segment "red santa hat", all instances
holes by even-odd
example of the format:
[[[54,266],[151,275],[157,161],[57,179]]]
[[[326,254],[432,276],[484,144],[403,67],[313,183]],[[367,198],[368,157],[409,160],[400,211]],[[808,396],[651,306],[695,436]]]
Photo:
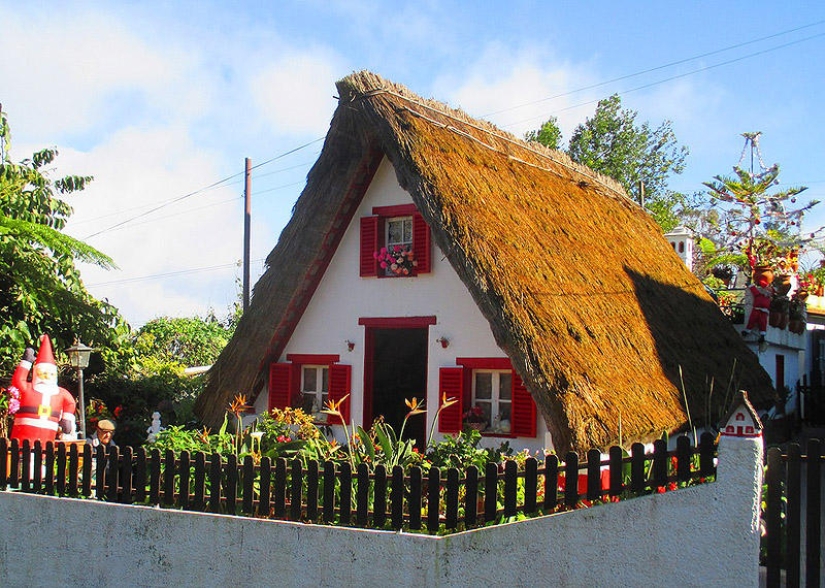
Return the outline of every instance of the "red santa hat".
[[[35,364],[52,364],[56,366],[56,363],[54,359],[52,347],[49,336],[45,334],[40,337],[40,345],[38,355]]]

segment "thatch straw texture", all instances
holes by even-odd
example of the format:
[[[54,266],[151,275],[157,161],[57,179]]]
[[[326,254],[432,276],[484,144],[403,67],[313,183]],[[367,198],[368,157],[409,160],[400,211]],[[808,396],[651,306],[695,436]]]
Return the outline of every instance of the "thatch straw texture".
[[[511,359],[546,420],[557,449],[603,447],[618,440],[620,418],[624,440],[644,439],[677,429],[687,422],[683,388],[695,423],[723,415],[726,390],[730,385],[746,388],[756,406],[772,401],[773,393],[769,377],[707,295],[701,283],[685,267],[649,216],[626,196],[617,183],[570,161],[565,155],[519,139],[442,104],[423,99],[369,72],[360,72],[337,83],[340,99],[321,157],[311,171],[292,218],[267,261],[268,269],[254,289],[254,298],[235,335],[208,376],[208,386],[195,407],[207,422],[220,422],[232,394],[262,386],[268,361],[276,361],[322,273],[382,155],[392,162],[400,185],[407,191],[430,226],[433,239],[459,275],[489,323],[498,344]]]

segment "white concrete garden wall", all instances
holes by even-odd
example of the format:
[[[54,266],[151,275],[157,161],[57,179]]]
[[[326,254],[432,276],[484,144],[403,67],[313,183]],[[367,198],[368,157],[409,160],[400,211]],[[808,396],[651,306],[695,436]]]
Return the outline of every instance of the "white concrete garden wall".
[[[242,518],[0,492],[0,585],[11,588],[37,586],[285,586],[507,586],[758,586],[759,511],[762,453],[761,439],[722,439],[719,450],[718,482],[501,526],[438,537],[381,531],[369,531]]]

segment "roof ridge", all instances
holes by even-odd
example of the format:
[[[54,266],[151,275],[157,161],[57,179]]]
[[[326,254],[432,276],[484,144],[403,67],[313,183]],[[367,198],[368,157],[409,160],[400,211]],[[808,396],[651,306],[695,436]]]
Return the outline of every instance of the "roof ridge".
[[[609,190],[616,192],[623,198],[636,205],[636,201],[629,197],[623,187],[618,181],[573,160],[565,153],[534,142],[529,142],[499,128],[489,121],[473,117],[459,108],[454,108],[443,102],[420,97],[402,85],[387,81],[372,72],[363,71],[344,78],[341,82],[347,83],[357,94],[348,98],[350,102],[373,98],[382,94],[388,94],[406,102],[412,103],[506,142],[574,172],[584,175]],[[496,152],[503,153],[502,151],[472,135],[434,120],[408,107],[409,112],[428,122],[436,124],[452,132],[456,132],[479,143],[479,144]],[[559,171],[534,164],[508,153],[506,155],[515,161],[558,175]],[[360,88],[355,88],[350,82],[354,82],[356,77],[365,79],[358,79]],[[366,88],[364,82],[374,77]]]

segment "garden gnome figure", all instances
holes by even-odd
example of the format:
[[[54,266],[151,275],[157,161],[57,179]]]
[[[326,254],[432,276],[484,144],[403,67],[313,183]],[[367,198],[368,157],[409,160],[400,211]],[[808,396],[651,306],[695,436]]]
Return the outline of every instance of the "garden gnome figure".
[[[745,292],[745,306],[751,305],[752,309],[749,316],[746,328],[743,332],[743,336],[748,336],[753,328],[759,328],[759,344],[764,343],[767,328],[771,302],[773,295],[773,289],[767,276],[761,275],[757,279],[757,283],[751,285]]]
[[[76,419],[75,414],[76,402],[70,393],[57,385],[57,368],[48,334],[40,337],[40,346],[36,361],[33,348],[27,348],[21,361],[14,373],[11,383],[20,391],[20,407],[14,418],[11,434],[11,438],[23,441],[27,439],[33,444],[37,440],[44,444],[57,439],[58,433],[62,432],[64,440],[76,439]],[[28,375],[34,366],[32,381],[28,383]]]

